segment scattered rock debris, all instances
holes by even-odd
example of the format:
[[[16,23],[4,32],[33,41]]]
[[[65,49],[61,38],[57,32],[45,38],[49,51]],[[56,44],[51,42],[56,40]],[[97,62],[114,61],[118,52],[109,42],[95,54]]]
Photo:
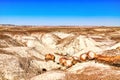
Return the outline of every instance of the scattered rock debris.
[[[119,43],[120,28],[113,27],[109,28],[105,27],[104,28],[100,27],[89,28],[61,28],[49,28],[23,27],[0,27],[0,80],[120,80],[120,41]]]

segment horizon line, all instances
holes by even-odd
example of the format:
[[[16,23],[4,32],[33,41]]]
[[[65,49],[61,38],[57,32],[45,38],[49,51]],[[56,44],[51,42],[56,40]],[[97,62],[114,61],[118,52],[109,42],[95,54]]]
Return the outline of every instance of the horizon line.
[[[115,26],[117,25],[113,26],[112,24],[111,26],[107,25],[27,25],[23,24],[25,25],[21,24],[23,25],[15,24],[0,24],[0,26],[7,26],[16,27],[14,26],[18,27],[22,26],[21,27],[23,26],[24,27],[31,27],[29,26],[34,27],[69,27],[67,26],[72,27],[120,27],[120,25]]]

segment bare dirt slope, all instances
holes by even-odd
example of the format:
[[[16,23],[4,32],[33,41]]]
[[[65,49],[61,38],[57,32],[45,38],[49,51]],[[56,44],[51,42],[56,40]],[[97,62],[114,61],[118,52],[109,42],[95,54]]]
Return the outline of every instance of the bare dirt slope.
[[[54,27],[50,27],[44,26],[46,27],[20,26],[16,27],[12,25],[13,26],[5,25],[1,25],[0,30],[0,80],[120,80],[120,28],[118,27],[70,27],[64,26]],[[90,57],[91,56],[95,58],[90,59],[87,54],[89,53],[87,52],[91,52],[91,53]],[[92,55],[93,52],[96,56]]]

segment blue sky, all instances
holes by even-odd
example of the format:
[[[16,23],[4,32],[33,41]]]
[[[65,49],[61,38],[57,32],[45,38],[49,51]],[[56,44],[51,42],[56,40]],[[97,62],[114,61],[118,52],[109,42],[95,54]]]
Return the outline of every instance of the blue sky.
[[[120,1],[118,0],[0,0],[0,24],[10,24],[27,25],[99,25],[97,26],[102,25],[120,26]]]

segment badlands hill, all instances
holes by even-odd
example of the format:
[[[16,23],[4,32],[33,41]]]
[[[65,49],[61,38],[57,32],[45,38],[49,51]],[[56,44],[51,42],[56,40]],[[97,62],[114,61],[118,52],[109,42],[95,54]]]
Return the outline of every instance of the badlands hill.
[[[54,27],[45,26],[45,27],[24,26],[4,25],[0,25],[0,80],[120,80],[120,31],[120,27],[71,27],[64,26]],[[89,55],[88,53],[90,53],[90,57]]]

